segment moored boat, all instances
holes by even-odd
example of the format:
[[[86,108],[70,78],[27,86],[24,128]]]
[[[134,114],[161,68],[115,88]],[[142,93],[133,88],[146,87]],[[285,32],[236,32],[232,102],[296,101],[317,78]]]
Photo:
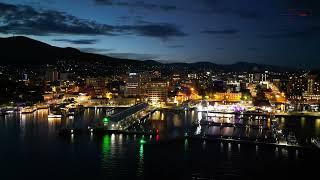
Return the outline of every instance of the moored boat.
[[[61,118],[63,116],[59,114],[50,114],[49,113],[48,118]]]
[[[287,137],[287,142],[290,144],[297,144],[297,140],[295,136],[292,132],[290,132]]]
[[[28,106],[26,107],[21,109],[20,113],[24,114],[28,113],[32,113],[36,111],[38,109],[36,107],[32,106]]]
[[[318,138],[312,138],[311,141],[311,143],[315,145],[316,147],[320,149],[320,139]]]

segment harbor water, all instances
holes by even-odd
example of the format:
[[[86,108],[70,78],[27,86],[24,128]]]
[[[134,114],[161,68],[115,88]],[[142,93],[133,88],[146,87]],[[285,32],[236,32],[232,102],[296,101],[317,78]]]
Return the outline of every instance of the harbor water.
[[[148,124],[142,126],[159,130],[159,134],[155,136],[147,136],[114,134],[106,135],[84,134],[65,136],[58,136],[58,130],[62,128],[85,128],[102,120],[107,115],[122,110],[115,108],[112,112],[108,109],[102,108],[89,108],[75,116],[59,119],[48,119],[48,110],[39,110],[31,114],[21,114],[15,113],[0,117],[0,179],[109,179],[218,179],[297,179],[313,177],[317,173],[320,156],[320,151],[315,148],[289,149],[283,148],[223,142],[200,141],[183,138],[185,133],[199,120],[198,113],[194,111],[181,111],[163,110],[154,112],[151,116]],[[305,142],[314,137],[320,137],[320,118],[310,117],[287,116],[276,120],[283,132],[293,132],[300,143]],[[226,136],[236,131],[212,127],[205,132]],[[248,120],[241,123],[248,124],[256,122],[259,118],[252,117],[253,120]],[[247,133],[246,136],[258,136],[260,131]],[[268,119],[259,121],[268,123]]]

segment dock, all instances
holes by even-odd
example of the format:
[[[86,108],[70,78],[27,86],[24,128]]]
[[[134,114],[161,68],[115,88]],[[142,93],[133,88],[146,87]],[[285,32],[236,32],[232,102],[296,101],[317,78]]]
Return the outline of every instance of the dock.
[[[159,133],[159,132],[155,130],[141,131],[136,131],[118,130],[111,130],[103,128],[96,128],[80,129],[67,128],[59,130],[59,134],[60,136],[64,136],[84,134],[88,134],[103,135],[119,134],[128,135],[143,135],[147,136],[160,134]]]
[[[205,142],[203,141],[212,142],[218,142],[236,144],[242,144],[260,146],[265,146],[277,148],[296,149],[317,149],[311,145],[313,144],[304,145],[294,144],[282,143],[264,142],[259,141],[242,139],[224,138],[219,137],[201,136],[195,136],[191,135],[193,136],[185,136],[185,139],[193,141],[198,141]]]

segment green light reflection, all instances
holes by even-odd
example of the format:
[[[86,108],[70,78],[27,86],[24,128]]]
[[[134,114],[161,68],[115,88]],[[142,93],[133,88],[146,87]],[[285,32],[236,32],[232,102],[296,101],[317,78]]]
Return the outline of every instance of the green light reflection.
[[[184,142],[184,150],[186,151],[188,147],[188,139],[186,138]]]
[[[140,144],[139,155],[138,171],[138,174],[137,174],[140,179],[143,175],[144,173],[144,144]]]
[[[103,149],[102,150],[104,159],[106,159],[109,154],[111,145],[111,140],[109,135],[105,135],[103,138],[102,147]]]
[[[143,160],[144,154],[144,145],[142,144],[140,145],[139,154],[140,160]]]

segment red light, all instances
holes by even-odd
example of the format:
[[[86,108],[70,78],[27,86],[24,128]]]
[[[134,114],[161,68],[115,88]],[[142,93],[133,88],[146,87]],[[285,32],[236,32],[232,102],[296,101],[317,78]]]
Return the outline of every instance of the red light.
[[[156,135],[156,141],[159,141],[160,137],[159,135]]]
[[[299,13],[300,18],[301,17],[305,17],[309,15],[306,13]]]
[[[156,133],[159,133],[159,129],[158,130],[157,128]]]

